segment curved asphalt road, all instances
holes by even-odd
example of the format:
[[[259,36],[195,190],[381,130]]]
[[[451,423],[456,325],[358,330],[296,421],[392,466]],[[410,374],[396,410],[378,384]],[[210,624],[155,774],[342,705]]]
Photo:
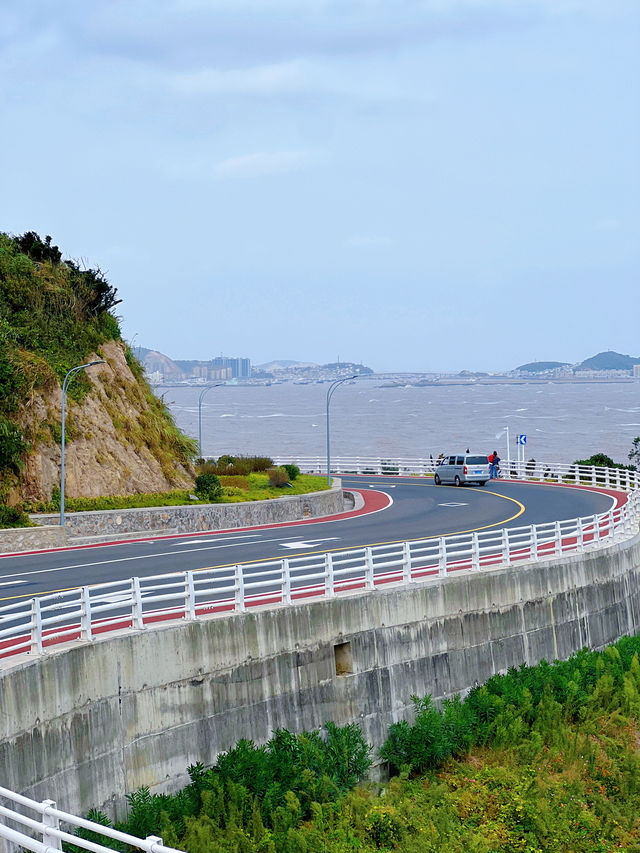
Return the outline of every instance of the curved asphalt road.
[[[283,558],[399,541],[412,540],[498,527],[512,527],[592,515],[610,510],[613,499],[607,495],[578,489],[503,481],[490,482],[484,488],[435,486],[431,480],[408,477],[374,476],[343,476],[343,487],[386,492],[393,500],[391,507],[376,513],[347,519],[259,529],[184,536],[20,555],[0,557],[0,601],[21,599],[90,584],[262,560],[279,560]]]

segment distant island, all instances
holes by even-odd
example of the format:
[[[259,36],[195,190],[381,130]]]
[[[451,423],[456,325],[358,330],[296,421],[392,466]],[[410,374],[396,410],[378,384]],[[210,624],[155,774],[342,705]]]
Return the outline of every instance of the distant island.
[[[634,366],[640,365],[640,357],[634,357],[609,350],[599,353],[579,363],[571,364],[567,362],[547,361],[537,361],[521,365],[511,372],[536,375],[551,374],[569,374],[580,375],[584,372],[620,372],[634,375]]]
[[[143,365],[148,380],[154,385],[175,384],[201,385],[206,382],[264,384],[291,382],[302,384],[327,381],[352,375],[384,378],[384,387],[395,387],[399,385],[466,384],[488,384],[497,382],[554,381],[627,381],[640,378],[640,357],[634,357],[609,350],[597,354],[575,364],[553,360],[528,362],[510,370],[490,372],[466,369],[458,372],[430,371],[403,371],[375,372],[365,364],[339,361],[324,364],[286,359],[278,359],[253,366],[248,358],[219,356],[208,360],[174,359],[156,350],[135,346],[135,355]]]
[[[374,371],[366,365],[350,362],[334,362],[323,364],[290,360],[277,360],[254,366],[248,358],[230,357],[220,356],[207,361],[197,360],[172,359],[159,351],[135,346],[134,351],[137,358],[143,365],[148,380],[153,384],[172,383],[201,384],[205,382],[248,382],[256,384],[264,384],[271,381],[293,381],[301,384],[326,381],[352,375],[371,375]]]

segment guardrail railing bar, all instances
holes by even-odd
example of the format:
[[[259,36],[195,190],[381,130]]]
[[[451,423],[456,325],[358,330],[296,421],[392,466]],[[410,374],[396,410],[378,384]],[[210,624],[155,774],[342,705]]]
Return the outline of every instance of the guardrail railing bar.
[[[398,582],[411,583],[415,578],[465,569],[476,571],[501,564],[508,566],[524,560],[535,561],[571,551],[577,552],[633,534],[640,510],[640,490],[631,492],[626,503],[601,515],[408,542],[356,548],[341,552],[265,561],[253,564],[151,576],[98,584],[62,593],[55,593],[0,608],[0,620],[15,624],[0,631],[2,658],[30,649],[32,654],[42,654],[44,646],[76,639],[91,640],[96,633],[128,626],[141,630],[151,621],[166,618],[193,618],[234,610],[242,613],[247,606],[276,601],[287,605],[319,593],[331,598],[338,592],[362,587],[373,591],[378,583]],[[513,463],[506,473],[514,476],[583,480],[599,486],[624,483],[634,489],[640,478],[631,472],[590,467],[527,462]],[[358,468],[394,473],[417,465],[421,474],[434,466],[425,460],[394,461],[362,458],[356,460]],[[176,602],[173,606],[158,609],[157,604]],[[344,467],[344,460],[337,460],[337,469]]]

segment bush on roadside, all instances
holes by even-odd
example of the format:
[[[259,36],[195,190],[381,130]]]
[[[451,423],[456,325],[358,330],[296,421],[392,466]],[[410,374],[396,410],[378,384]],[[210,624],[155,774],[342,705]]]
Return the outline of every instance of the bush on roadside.
[[[217,499],[222,493],[222,487],[219,479],[215,474],[209,473],[197,475],[195,482],[195,491],[198,498],[212,501]]]
[[[280,467],[284,468],[291,482],[295,481],[300,474],[300,470],[298,466],[294,464],[285,464]]]
[[[27,527],[35,526],[21,506],[12,506],[0,505],[0,528],[5,529]]]
[[[222,455],[216,460],[203,461],[203,463],[198,465],[198,474],[210,473],[220,476],[244,476],[258,472],[263,472],[273,466],[273,460],[268,457],[252,456],[240,456]]]
[[[617,468],[627,470],[635,470],[635,466],[622,463],[615,463],[612,458],[603,453],[596,453],[587,459],[581,460],[577,460],[572,464],[583,466],[590,466],[608,468]]]
[[[270,486],[279,487],[289,484],[289,477],[287,472],[284,467],[272,467],[267,470]]]

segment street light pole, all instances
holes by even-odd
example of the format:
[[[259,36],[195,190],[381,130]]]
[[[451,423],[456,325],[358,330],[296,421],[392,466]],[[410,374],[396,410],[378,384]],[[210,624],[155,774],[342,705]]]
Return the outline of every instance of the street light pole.
[[[63,381],[62,390],[62,404],[61,417],[62,423],[61,446],[61,475],[60,498],[60,517],[59,524],[64,528],[65,493],[65,439],[66,417],[66,395],[68,387],[72,377],[78,372],[94,365],[100,364],[104,364],[105,360],[98,360],[77,366],[68,371]]]
[[[505,426],[507,441],[507,464],[509,472],[511,468],[510,451],[510,435],[509,426]]]
[[[331,399],[336,388],[343,383],[358,378],[358,375],[351,376],[336,380],[331,384],[327,392],[326,405],[326,434],[327,456],[327,476],[328,486],[331,487],[330,462],[330,429],[329,406]]]
[[[199,455],[202,459],[202,400],[206,393],[213,388],[220,387],[225,383],[219,383],[217,384],[208,386],[201,391],[198,401],[198,449]]]

